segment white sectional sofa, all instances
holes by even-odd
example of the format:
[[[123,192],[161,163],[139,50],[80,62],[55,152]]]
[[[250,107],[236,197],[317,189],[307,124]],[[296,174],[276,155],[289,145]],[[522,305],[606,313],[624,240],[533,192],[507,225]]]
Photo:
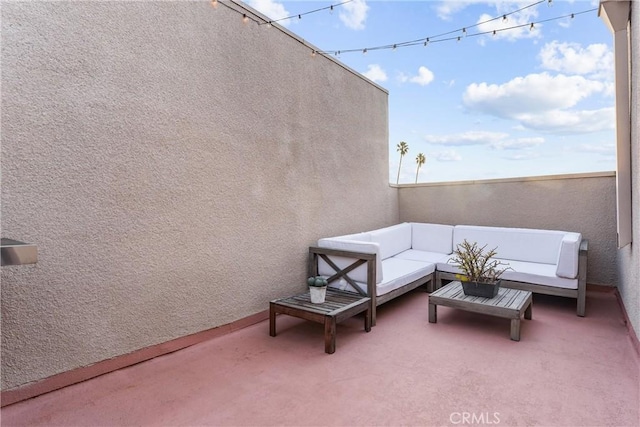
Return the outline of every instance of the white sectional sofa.
[[[373,321],[375,325],[375,307],[399,295],[426,284],[428,292],[439,288],[444,280],[454,280],[459,271],[449,260],[456,245],[466,240],[497,251],[497,259],[508,268],[502,276],[502,286],[527,290],[539,293],[577,298],[577,314],[584,317],[586,292],[586,270],[588,243],[579,233],[552,230],[416,223],[403,223],[397,225],[362,233],[320,239],[316,247],[311,247],[309,262],[310,276],[319,274],[329,278],[330,286],[369,295],[372,300]]]

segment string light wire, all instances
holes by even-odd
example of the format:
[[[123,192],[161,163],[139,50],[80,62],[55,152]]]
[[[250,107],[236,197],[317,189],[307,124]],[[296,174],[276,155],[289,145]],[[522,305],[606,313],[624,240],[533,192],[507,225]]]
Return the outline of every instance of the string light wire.
[[[534,29],[536,24],[540,24],[566,18],[575,18],[575,16],[595,11],[599,8],[594,8],[565,15],[508,27],[481,32],[473,33],[469,33],[467,29],[477,27],[500,19],[507,21],[507,17],[514,14],[538,5],[542,3],[546,3],[550,6],[553,0],[539,0],[531,4],[520,8],[511,12],[480,22],[443,33],[408,41],[377,46],[361,48],[338,50],[323,50],[312,49],[312,57],[318,54],[325,55],[333,55],[338,56],[343,53],[361,52],[366,54],[369,51],[394,49],[419,45],[427,46],[433,43],[445,42],[454,40],[460,41],[461,37],[457,36],[440,38],[448,35],[461,32],[466,37],[472,37],[490,34],[494,36],[499,32],[508,31],[528,26],[530,30]],[[241,15],[244,23],[250,20],[259,25],[264,25],[271,26],[271,24],[284,20],[298,17],[298,19],[305,15],[319,12],[327,9],[333,11],[334,7],[343,5],[354,0],[348,0],[306,12],[275,20],[267,20],[250,12],[240,4],[233,0],[212,0],[211,4],[215,8],[220,4]],[[238,9],[226,3],[230,3],[240,9]]]
[[[426,46],[433,43],[443,42],[455,40],[460,41],[460,36],[456,36],[443,38],[437,38],[454,33],[458,33],[462,30],[458,29],[435,36],[399,43],[364,48],[368,51],[395,49],[402,47],[407,47],[419,45]],[[598,10],[598,8],[591,9],[572,13],[565,15],[512,26],[499,29],[493,29],[488,31],[473,33],[466,32],[465,37],[472,37],[490,34],[495,35],[499,32],[512,30],[524,27],[528,27],[533,30],[536,25],[566,18],[573,18],[578,15],[593,12]],[[363,52],[363,48],[355,49],[346,49],[339,51],[342,53]],[[330,51],[318,51],[319,54],[331,54],[336,51],[328,50]],[[502,15],[499,17],[484,22],[490,22],[496,19],[502,19]],[[543,0],[536,3],[538,4],[549,0]],[[474,26],[482,24],[480,23]]]
[[[258,25],[265,25],[290,19],[298,17],[299,21],[303,16],[310,14],[316,13],[325,10],[330,10],[331,13],[334,9],[334,7],[340,6],[353,1],[354,0],[347,0],[340,3],[334,4],[306,12],[297,14],[282,18],[274,20],[270,20],[266,22],[258,23]]]

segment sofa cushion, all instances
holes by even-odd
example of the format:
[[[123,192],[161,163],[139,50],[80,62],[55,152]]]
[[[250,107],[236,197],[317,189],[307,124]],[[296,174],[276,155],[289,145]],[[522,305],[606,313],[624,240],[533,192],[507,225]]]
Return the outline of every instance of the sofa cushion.
[[[542,263],[536,263],[508,260],[499,260],[513,269],[511,270],[506,270],[501,277],[502,279],[536,284],[568,289],[577,289],[578,285],[578,280],[565,278],[556,276],[556,266]]]
[[[550,286],[568,289],[577,289],[579,280],[560,277],[556,276],[556,266],[551,264],[526,262],[520,261],[501,259],[496,259],[503,264],[499,267],[508,269],[502,274],[501,279]],[[461,270],[457,268],[454,264],[443,262],[445,263],[438,262],[437,269],[443,272],[455,274],[462,274]]]
[[[410,260],[433,263],[446,262],[451,255],[437,252],[429,252],[420,250],[410,249],[393,256],[396,258]]]
[[[557,264],[556,275],[561,277],[573,279],[577,277],[578,271],[579,250],[582,237],[580,233],[565,233],[565,234],[562,240],[556,264]]]
[[[433,252],[447,254],[451,254],[453,250],[453,233],[454,227],[450,225],[419,223],[411,223],[412,229],[412,239],[411,248],[420,251]]]
[[[466,239],[470,243],[476,242],[481,246],[487,245],[486,250],[496,249],[497,257],[505,259],[550,264],[556,265],[562,240],[566,233],[561,231],[514,228],[488,227],[460,225],[454,227],[453,247],[461,243]]]
[[[398,259],[394,257],[384,260],[382,263],[385,280],[376,286],[376,295],[379,296],[383,295],[419,279],[432,274],[435,270],[435,264],[409,260]],[[329,286],[338,289],[350,291],[355,291],[348,282],[342,280],[331,283]],[[357,285],[366,293],[367,287],[366,282],[357,281]]]
[[[406,250],[411,248],[412,228],[410,223],[404,223],[376,230],[370,232],[371,241],[380,244],[380,255],[383,261],[384,260]]]

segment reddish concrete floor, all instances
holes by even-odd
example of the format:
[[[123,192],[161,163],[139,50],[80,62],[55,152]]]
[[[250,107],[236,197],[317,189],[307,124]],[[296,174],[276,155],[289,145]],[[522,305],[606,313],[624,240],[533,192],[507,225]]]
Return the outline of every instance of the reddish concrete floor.
[[[438,309],[438,324],[428,324],[427,294],[418,290],[379,307],[377,326],[369,333],[364,333],[362,316],[347,320],[338,326],[337,351],[332,355],[324,354],[323,326],[283,315],[278,317],[278,337],[270,337],[266,321],[219,338],[1,409],[2,426],[268,426],[272,425],[415,426],[472,425],[533,426],[640,426],[639,357],[633,348],[614,294],[589,292],[585,319],[575,316],[575,303],[565,298],[534,296],[533,321],[523,321],[521,342],[509,340],[509,321],[442,307]]]

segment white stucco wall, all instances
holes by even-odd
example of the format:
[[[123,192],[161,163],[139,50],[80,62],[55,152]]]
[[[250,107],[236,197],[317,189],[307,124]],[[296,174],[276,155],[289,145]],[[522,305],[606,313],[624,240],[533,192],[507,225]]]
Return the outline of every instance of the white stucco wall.
[[[419,221],[454,225],[458,224],[549,229],[579,232],[589,241],[587,283],[616,287],[618,280],[616,257],[615,173],[596,173],[548,177],[439,184],[421,184],[401,187],[399,191],[401,221]]]
[[[630,81],[631,101],[631,148],[632,192],[632,227],[633,243],[623,248],[618,251],[618,269],[620,277],[619,291],[630,319],[636,335],[640,335],[640,253],[638,249],[640,245],[640,146],[639,112],[640,92],[640,53],[640,4],[631,1],[631,32],[630,36],[631,54],[631,77]]]
[[[214,9],[209,2],[144,2],[2,2],[2,236],[38,244],[39,258],[37,265],[2,267],[2,390],[8,389],[155,344],[231,322],[267,309],[270,299],[304,290],[308,246],[321,237],[388,225],[399,220],[396,190],[388,187],[387,92],[330,59],[310,56],[310,48],[278,29],[242,23],[239,15],[222,6]]]

